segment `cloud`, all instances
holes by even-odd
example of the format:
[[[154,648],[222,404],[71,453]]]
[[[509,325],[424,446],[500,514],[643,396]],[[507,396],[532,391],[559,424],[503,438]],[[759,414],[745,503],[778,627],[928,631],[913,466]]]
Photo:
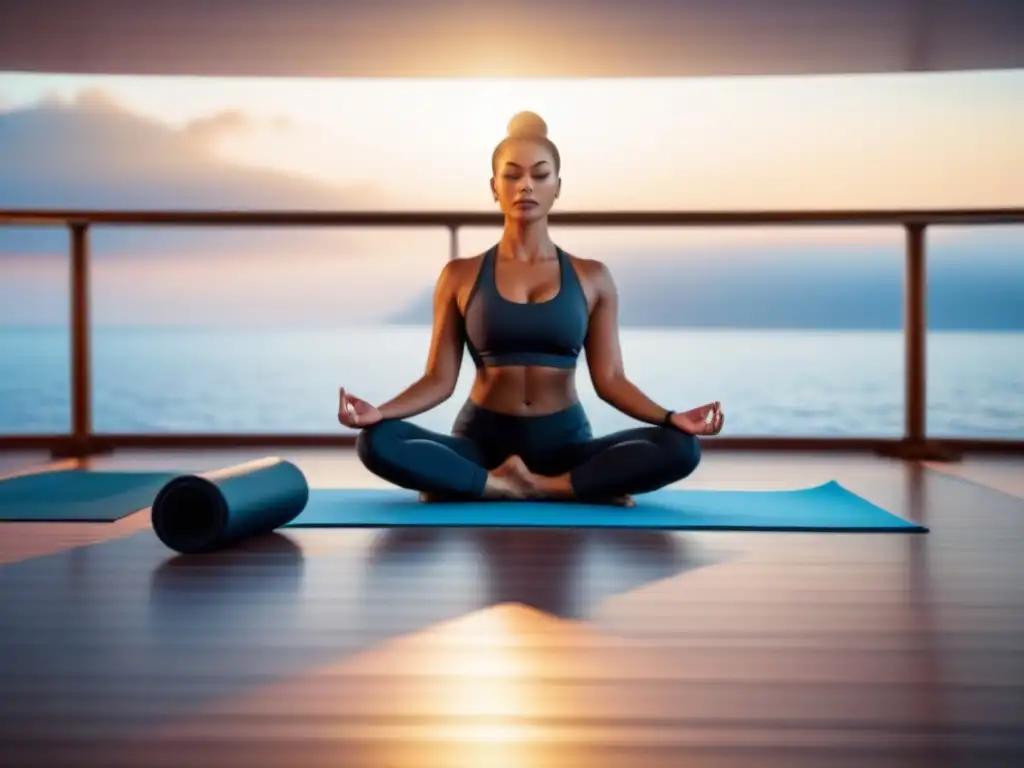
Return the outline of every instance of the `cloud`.
[[[29,106],[0,112],[0,208],[173,209],[336,209],[349,207],[353,201],[373,205],[376,194],[372,189],[340,188],[277,171],[244,166],[217,157],[213,145],[228,132],[250,129],[253,120],[242,112],[227,111],[204,117],[179,128],[130,112],[99,90],[86,90],[70,101],[49,97]],[[42,231],[0,227],[0,253],[63,252],[66,248],[66,234],[59,230]],[[105,250],[151,250],[166,230],[120,229],[104,237]],[[208,243],[218,250],[225,248],[228,240],[253,244],[253,232],[189,231],[189,244],[198,247]],[[302,237],[304,247],[327,240],[337,244],[338,232],[262,233],[259,240]],[[287,123],[274,123],[275,130],[288,128]]]
[[[262,129],[268,129],[275,133],[289,132],[293,127],[292,121],[283,116],[277,116],[268,120],[258,120],[238,109],[226,110],[190,121],[183,129],[183,133],[193,145],[208,148],[215,148],[221,139],[252,133]]]

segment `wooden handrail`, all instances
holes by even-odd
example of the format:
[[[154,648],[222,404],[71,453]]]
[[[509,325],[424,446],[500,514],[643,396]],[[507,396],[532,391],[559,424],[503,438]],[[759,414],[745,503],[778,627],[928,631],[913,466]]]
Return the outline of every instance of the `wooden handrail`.
[[[501,226],[502,220],[500,213],[463,211],[315,211],[293,210],[258,211],[142,210],[0,209],[0,225],[69,225],[73,224],[171,226],[262,226],[421,227],[452,227]],[[941,209],[688,211],[554,211],[548,219],[553,226],[631,227],[687,226],[828,225],[935,225],[968,224],[974,225],[1024,223],[1024,207],[1003,208]]]
[[[839,438],[747,438],[711,441],[725,445],[773,445],[784,449],[795,445],[847,447],[873,445],[879,450],[906,458],[948,458],[950,446],[1024,450],[1024,441],[944,440],[937,445],[926,435],[926,228],[931,225],[982,225],[1024,223],[1024,208],[979,208],[975,209],[925,209],[777,211],[586,211],[553,213],[548,220],[554,226],[606,227],[848,225],[902,226],[906,234],[904,318],[905,376],[905,431],[900,441],[862,441]],[[72,430],[68,435],[42,439],[61,455],[83,455],[116,445],[175,445],[252,444],[253,438],[243,435],[134,435],[99,435],[93,432],[91,414],[91,369],[89,337],[89,231],[92,226],[200,226],[223,227],[291,226],[312,227],[447,227],[451,233],[450,258],[458,257],[458,230],[463,227],[502,226],[501,214],[488,212],[272,211],[212,211],[0,209],[0,226],[65,226],[70,234],[71,282],[70,290]],[[336,437],[281,435],[282,441],[293,445],[336,444]],[[0,447],[39,443],[36,439],[0,434]]]

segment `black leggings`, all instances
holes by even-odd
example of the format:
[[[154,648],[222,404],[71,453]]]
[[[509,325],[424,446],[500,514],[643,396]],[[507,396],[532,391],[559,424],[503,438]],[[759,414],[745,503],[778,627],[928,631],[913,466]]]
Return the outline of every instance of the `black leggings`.
[[[462,409],[449,436],[400,420],[384,421],[362,430],[357,437],[357,452],[363,464],[376,475],[399,487],[454,497],[480,497],[483,493],[488,473],[510,456],[519,455],[532,472],[551,477],[569,472],[574,494],[579,500],[597,500],[649,492],[689,476],[697,468],[702,454],[698,438],[669,427],[650,426],[628,429],[594,439],[587,416],[579,403],[554,414],[522,418],[486,410],[469,401]]]

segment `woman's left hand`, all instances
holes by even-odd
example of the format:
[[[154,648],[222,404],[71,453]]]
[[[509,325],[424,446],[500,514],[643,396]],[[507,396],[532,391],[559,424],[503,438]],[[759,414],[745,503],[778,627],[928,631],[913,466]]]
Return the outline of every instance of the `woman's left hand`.
[[[677,428],[687,433],[697,435],[715,435],[720,432],[724,424],[724,415],[719,400],[684,412],[678,412],[672,415],[671,422]]]

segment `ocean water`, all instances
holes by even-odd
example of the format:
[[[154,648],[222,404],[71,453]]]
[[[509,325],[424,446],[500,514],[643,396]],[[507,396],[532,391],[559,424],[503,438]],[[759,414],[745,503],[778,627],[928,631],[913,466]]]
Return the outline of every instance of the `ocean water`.
[[[335,432],[338,386],[377,403],[396,394],[422,374],[430,332],[429,327],[376,326],[307,330],[232,330],[125,328],[98,328],[93,331],[93,418],[95,431],[131,433],[206,432]],[[627,373],[654,401],[679,410],[717,399],[724,403],[728,435],[898,436],[903,430],[903,338],[899,332],[832,332],[626,328],[621,334]],[[928,430],[933,435],[1022,439],[1024,433],[1024,333],[930,333],[928,345]],[[0,329],[0,435],[65,432],[70,424],[69,339],[66,329]],[[634,422],[597,399],[582,360],[577,383],[597,434],[628,427]],[[469,391],[473,371],[467,354],[455,396],[413,421],[446,432]]]

